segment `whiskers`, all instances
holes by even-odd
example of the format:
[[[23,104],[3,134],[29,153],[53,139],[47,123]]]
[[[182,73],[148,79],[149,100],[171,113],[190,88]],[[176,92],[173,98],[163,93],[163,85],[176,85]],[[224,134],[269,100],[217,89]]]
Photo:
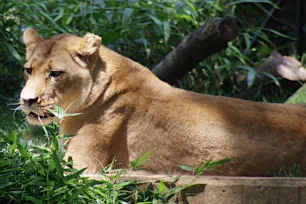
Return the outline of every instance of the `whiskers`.
[[[18,106],[15,108],[11,108],[12,111],[13,109],[13,117],[14,121],[15,119],[16,112],[22,110],[22,104],[20,103],[20,99],[17,99],[16,102],[6,104],[9,106]]]
[[[11,110],[15,110],[13,112],[13,118],[15,121],[15,116],[16,112],[22,110],[22,106],[20,105],[15,108]]]
[[[8,103],[9,107],[10,106],[20,105],[20,102],[17,102],[13,103]]]
[[[16,102],[12,103],[8,103],[9,106],[21,105],[20,100],[21,99],[17,99]]]

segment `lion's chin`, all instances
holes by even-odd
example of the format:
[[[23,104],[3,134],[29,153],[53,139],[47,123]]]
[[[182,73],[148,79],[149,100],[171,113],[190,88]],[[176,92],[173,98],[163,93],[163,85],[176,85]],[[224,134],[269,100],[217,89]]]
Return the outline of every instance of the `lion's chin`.
[[[28,114],[27,113],[26,118],[29,124],[36,125],[45,125],[49,124],[57,119],[55,118],[57,117],[48,116],[46,117],[40,116],[32,112]]]

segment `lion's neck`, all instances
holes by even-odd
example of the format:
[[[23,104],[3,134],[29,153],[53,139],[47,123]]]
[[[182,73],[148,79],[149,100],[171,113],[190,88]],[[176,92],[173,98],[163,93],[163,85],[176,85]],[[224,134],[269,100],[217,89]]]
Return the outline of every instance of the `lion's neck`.
[[[169,85],[161,81],[149,70],[138,63],[126,58],[111,50],[105,47],[101,46],[98,61],[93,71],[92,86],[87,98],[85,104],[80,111],[81,115],[73,117],[69,117],[64,120],[61,125],[61,130],[63,134],[74,134],[86,123],[90,122],[91,119],[94,120],[93,116],[104,117],[102,111],[107,106],[113,106],[107,109],[116,108],[117,104],[121,104],[120,100],[124,98],[130,98],[124,102],[130,104],[124,104],[132,109],[138,107],[139,97],[154,98],[163,98],[163,93],[167,93],[169,90]],[[101,116],[97,116],[97,111],[101,112]]]
[[[138,63],[115,52],[101,45],[100,52],[100,57],[98,61],[97,65],[94,71],[95,72],[93,80],[93,85],[91,91],[89,95],[87,104],[92,105],[95,101],[99,101],[99,103],[104,103],[115,96],[117,97],[124,93],[133,93],[137,95],[146,95],[151,97],[158,98],[162,97],[163,93],[170,91],[169,89],[171,86],[165,83],[160,80],[149,70],[145,67]]]

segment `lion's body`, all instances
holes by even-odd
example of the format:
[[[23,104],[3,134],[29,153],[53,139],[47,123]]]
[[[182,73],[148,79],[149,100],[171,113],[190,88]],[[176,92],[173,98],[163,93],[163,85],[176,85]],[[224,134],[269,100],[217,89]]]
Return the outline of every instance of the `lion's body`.
[[[81,112],[81,115],[65,118],[61,124],[61,130],[63,134],[77,134],[68,142],[66,156],[72,156],[78,168],[89,167],[87,172],[95,172],[100,164],[107,165],[115,158],[119,166],[127,168],[130,161],[134,161],[149,150],[154,150],[148,161],[144,166],[144,170],[150,173],[184,173],[178,165],[197,166],[209,159],[215,160],[227,158],[231,158],[232,162],[222,165],[219,169],[230,175],[248,175],[259,176],[280,168],[290,166],[296,163],[306,168],[306,128],[303,124],[306,119],[306,107],[301,105],[267,104],[223,97],[198,94],[174,88],[161,81],[143,66],[100,45],[97,52],[97,58],[88,75],[79,77],[83,73],[77,65],[71,66],[74,70],[68,73],[73,73],[83,80],[78,87],[90,90],[85,92],[79,91],[68,95],[74,96],[81,93],[83,103],[74,103],[68,111]],[[39,60],[44,60],[61,56],[62,64],[69,65],[75,63],[72,57],[62,57],[68,55],[66,50],[59,46],[53,46],[51,54]],[[66,36],[65,46],[71,47],[70,38],[74,47],[78,45],[77,41],[83,41],[75,36]],[[58,102],[54,104],[67,108],[66,102],[74,102],[75,98],[71,97],[65,102]],[[49,42],[51,43],[64,44],[63,40]],[[27,57],[28,63],[31,57]],[[70,83],[75,83],[72,79]]]

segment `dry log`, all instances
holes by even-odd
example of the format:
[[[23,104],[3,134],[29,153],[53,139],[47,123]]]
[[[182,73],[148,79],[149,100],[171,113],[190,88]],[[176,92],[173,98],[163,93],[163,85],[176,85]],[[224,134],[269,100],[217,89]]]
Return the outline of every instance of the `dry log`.
[[[277,52],[273,52],[270,56],[258,69],[258,73],[265,72],[271,73],[271,74],[280,76],[291,81],[306,81],[306,69],[302,66],[300,62],[294,58],[290,56],[283,56]]]
[[[264,74],[267,73],[287,79],[286,89],[293,90],[296,92],[290,97],[289,97],[285,103],[296,104],[306,104],[306,87],[305,83],[301,88],[299,81],[306,81],[306,68],[302,66],[300,62],[294,58],[290,56],[283,56],[277,52],[273,52],[256,70],[258,75],[261,76],[261,83],[262,83],[271,79]],[[239,78],[241,80],[246,80],[246,75],[240,75]]]
[[[279,53],[277,52],[273,52],[256,70],[257,76],[258,76],[262,79],[259,81],[254,82],[257,83],[261,83],[263,84],[269,81],[271,81],[271,79],[267,74],[273,75],[273,76],[277,77],[281,77],[289,81],[306,81],[306,69],[302,66],[300,62],[293,57],[289,56],[283,56]],[[236,77],[239,82],[247,80],[247,76],[246,74],[238,73]],[[254,87],[257,84],[253,84]],[[298,82],[295,83],[299,84]]]
[[[234,39],[238,35],[239,29],[238,22],[235,18],[231,17],[227,17],[223,18],[214,18],[210,20],[199,28],[183,39],[180,44],[161,61],[152,71],[156,75],[162,80],[171,84],[175,83],[177,79],[183,76],[191,70],[197,64],[202,60],[207,57],[226,48],[228,42]]]

